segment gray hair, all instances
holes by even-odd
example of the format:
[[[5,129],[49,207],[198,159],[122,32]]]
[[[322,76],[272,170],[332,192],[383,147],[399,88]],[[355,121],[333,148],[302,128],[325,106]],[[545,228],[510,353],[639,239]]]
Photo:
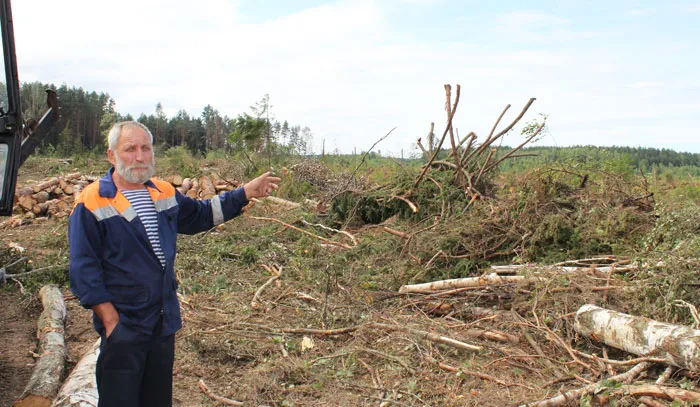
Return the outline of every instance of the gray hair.
[[[137,121],[123,121],[115,124],[111,129],[108,134],[108,146],[112,151],[116,151],[118,141],[123,129],[131,127],[137,127],[143,129],[149,136],[151,140],[151,144],[153,144],[153,136],[148,127],[141,123]]]

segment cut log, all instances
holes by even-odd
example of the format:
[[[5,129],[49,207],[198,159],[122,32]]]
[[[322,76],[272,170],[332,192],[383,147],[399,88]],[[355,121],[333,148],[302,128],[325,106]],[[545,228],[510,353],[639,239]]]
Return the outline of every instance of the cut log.
[[[66,186],[62,188],[65,195],[67,195],[72,196],[74,193],[74,186],[70,184],[67,184]]]
[[[14,403],[14,407],[48,407],[58,391],[62,381],[66,355],[66,350],[64,336],[64,323],[66,312],[63,296],[56,285],[48,285],[41,288],[39,293],[44,309],[39,318],[37,329],[37,336],[39,340],[39,350],[40,356],[36,364],[32,375],[24,391],[18,400]]]
[[[178,187],[183,185],[183,180],[182,176],[178,175],[174,175],[171,182],[174,186]]]
[[[199,177],[199,183],[201,190],[200,194],[202,199],[209,199],[216,195],[216,190],[212,181],[210,177],[206,176]]]
[[[36,204],[40,204],[45,202],[49,200],[50,196],[49,192],[45,191],[41,191],[31,196],[34,199]]]
[[[689,327],[659,322],[646,318],[634,316],[598,307],[587,303],[576,312],[574,329],[582,335],[636,355],[658,358],[666,360],[668,364],[695,372],[700,372],[700,330],[696,330]]]
[[[63,178],[64,180],[69,181],[77,180],[77,179],[81,178],[82,174],[79,172],[73,172],[75,173],[70,173],[65,175]]]
[[[43,203],[37,204],[32,207],[32,212],[37,216],[45,216],[48,210],[48,203],[44,202],[46,203]]]
[[[181,186],[186,190],[184,191],[190,190],[188,189],[192,188],[193,182],[190,178],[185,178],[183,181]]]
[[[28,195],[23,195],[25,196],[20,196],[17,201],[19,206],[26,212],[31,211],[33,207],[36,203],[36,201],[32,196]]]
[[[186,195],[191,198],[198,199],[199,199],[199,182],[197,178],[193,178],[195,179],[192,179],[192,185],[190,189],[188,190]]]
[[[399,293],[433,293],[445,290],[472,287],[479,287],[493,285],[499,285],[525,283],[529,283],[541,280],[536,277],[514,276],[500,276],[496,274],[483,275],[485,276],[436,281],[428,283],[401,286]]]
[[[70,374],[61,388],[52,406],[53,407],[96,407],[98,403],[98,396],[95,372],[96,364],[100,349],[100,338],[91,347],[83,356]]]
[[[58,185],[59,181],[59,179],[55,177],[54,177],[50,179],[39,183],[33,186],[33,191],[36,193],[51,187]]]
[[[31,187],[25,187],[20,189],[14,194],[18,197],[21,197],[34,194],[33,188]]]

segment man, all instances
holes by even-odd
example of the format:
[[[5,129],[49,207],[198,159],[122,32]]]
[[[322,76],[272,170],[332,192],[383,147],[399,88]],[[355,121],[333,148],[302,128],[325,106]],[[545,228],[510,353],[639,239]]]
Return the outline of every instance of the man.
[[[177,233],[193,234],[207,230],[238,215],[251,198],[268,196],[281,179],[266,173],[235,190],[201,201],[183,196],[168,183],[152,178],[154,171],[153,137],[148,129],[139,122],[116,123],[108,135],[108,159],[113,166],[101,180],[86,187],[77,199],[69,220],[70,266],[70,280],[72,289],[84,307],[93,309],[93,325],[101,337],[100,354],[97,362],[96,373],[100,407],[156,407],[172,405],[172,372],[174,357],[174,334],[181,326],[179,304],[176,294],[177,283],[174,272]]]

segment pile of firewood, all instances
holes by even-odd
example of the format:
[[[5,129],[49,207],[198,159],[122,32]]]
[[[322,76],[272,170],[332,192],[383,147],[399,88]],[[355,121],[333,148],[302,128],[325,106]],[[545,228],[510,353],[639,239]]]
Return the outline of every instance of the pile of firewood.
[[[100,176],[86,175],[77,172],[49,178],[30,186],[19,189],[15,195],[14,216],[1,224],[14,227],[29,223],[35,218],[50,217],[60,218],[67,217],[70,213],[74,204],[74,200],[86,186],[100,178]],[[225,180],[215,174],[209,176],[205,175],[198,178],[184,178],[178,175],[164,178],[179,190],[182,194],[195,199],[208,199],[224,191],[233,189],[239,185],[237,182]]]
[[[47,216],[64,217],[68,215],[73,205],[74,197],[78,195],[82,189],[90,183],[98,179],[100,177],[89,175],[82,175],[79,171],[62,176],[49,178],[32,186],[30,186],[17,190],[15,198],[15,213],[24,214],[32,214],[28,217],[38,217]]]
[[[214,173],[210,175],[204,175],[198,178],[184,178],[178,175],[173,176],[165,179],[173,185],[181,193],[191,198],[200,199],[209,199],[218,194],[224,191],[231,190],[240,185],[238,182],[226,180]]]

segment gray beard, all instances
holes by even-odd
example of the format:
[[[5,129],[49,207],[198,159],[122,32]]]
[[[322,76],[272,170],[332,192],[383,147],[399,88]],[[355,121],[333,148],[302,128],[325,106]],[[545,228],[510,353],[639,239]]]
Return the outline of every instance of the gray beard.
[[[154,175],[155,171],[155,164],[153,163],[149,165],[133,165],[127,168],[122,161],[116,156],[116,172],[126,181],[133,184],[142,184],[149,180]],[[134,170],[140,168],[145,168],[148,170],[142,175],[137,174]]]

